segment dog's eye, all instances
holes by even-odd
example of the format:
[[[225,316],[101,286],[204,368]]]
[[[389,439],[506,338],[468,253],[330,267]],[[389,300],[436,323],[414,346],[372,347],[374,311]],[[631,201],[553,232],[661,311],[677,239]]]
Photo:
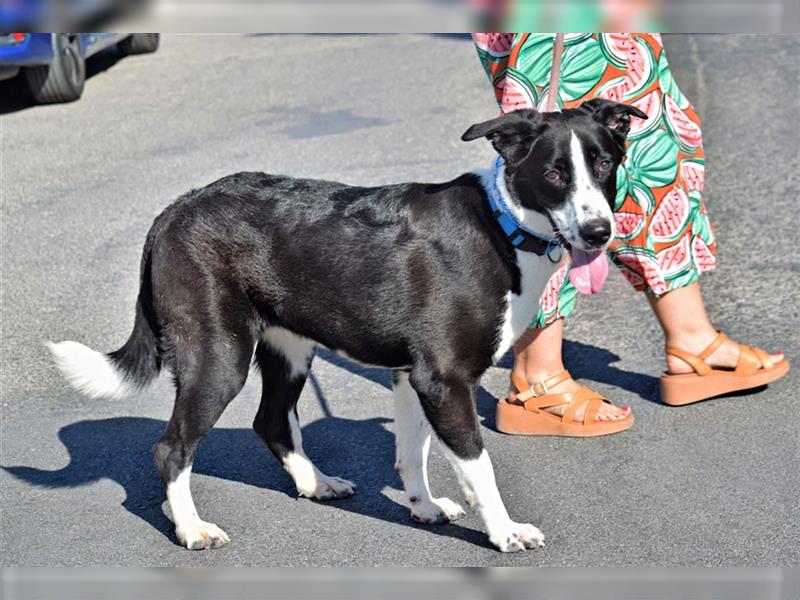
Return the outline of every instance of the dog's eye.
[[[604,173],[610,170],[612,163],[609,159],[603,159],[598,162],[597,163],[597,168],[599,172]]]
[[[555,170],[549,170],[551,171],[547,171],[544,175],[545,179],[546,179],[551,182],[558,182],[561,180],[561,176],[559,172]]]

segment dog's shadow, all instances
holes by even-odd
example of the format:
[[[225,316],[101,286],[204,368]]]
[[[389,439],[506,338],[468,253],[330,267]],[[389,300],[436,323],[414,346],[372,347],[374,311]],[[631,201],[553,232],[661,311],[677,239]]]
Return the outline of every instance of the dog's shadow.
[[[127,495],[121,506],[176,542],[173,525],[162,509],[164,490],[153,463],[153,446],[165,430],[166,422],[158,419],[134,417],[117,417],[108,419],[79,421],[60,428],[58,435],[69,454],[69,463],[58,471],[21,466],[3,466],[4,471],[31,485],[48,489],[73,488],[108,478],[123,487]],[[383,426],[391,419],[379,418],[357,420],[328,416],[303,427],[304,446],[308,454],[324,472],[353,480],[358,485],[358,492],[351,498],[332,501],[330,506],[393,523],[406,523],[411,527],[424,529],[436,534],[460,539],[489,548],[485,533],[453,523],[442,525],[417,525],[411,520],[409,509],[384,493],[388,487],[399,491],[389,494],[399,499],[402,483],[392,467],[394,463],[394,435]],[[297,493],[293,482],[251,428],[214,428],[201,443],[192,472],[283,493],[294,498]],[[316,380],[311,381],[326,414],[327,403]]]
[[[173,525],[162,509],[164,490],[153,465],[152,448],[167,426],[163,420],[135,417],[117,417],[100,420],[84,420],[64,426],[57,434],[69,453],[69,463],[63,468],[54,471],[22,466],[1,467],[7,472],[30,485],[52,489],[82,487],[106,478],[125,488],[124,508],[174,540]],[[436,526],[417,525],[411,521],[408,508],[382,493],[388,488],[402,489],[402,483],[392,468],[394,461],[394,435],[384,427],[390,418],[355,420],[332,416],[323,389],[313,374],[308,380],[326,416],[303,427],[304,447],[324,472],[354,480],[359,488],[356,496],[332,503],[338,508],[393,523],[407,523],[410,527],[423,528],[435,534],[457,538],[489,548],[485,533],[454,523]],[[216,428],[203,439],[192,472],[281,492],[294,498],[297,494],[293,482],[250,428]],[[620,358],[608,351],[576,342],[566,341],[564,347],[565,360],[576,378],[584,377],[627,389],[649,400],[657,396],[657,378],[625,371],[610,365]],[[360,366],[324,349],[317,352],[321,359],[391,390],[391,376],[388,370]],[[476,397],[477,409],[487,427],[494,428],[495,397],[481,387]],[[500,361],[499,367],[510,368],[512,358],[508,355]]]

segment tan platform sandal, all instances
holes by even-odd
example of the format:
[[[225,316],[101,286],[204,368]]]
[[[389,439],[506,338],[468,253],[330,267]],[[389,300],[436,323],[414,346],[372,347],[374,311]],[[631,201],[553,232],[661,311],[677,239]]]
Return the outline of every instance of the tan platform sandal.
[[[629,428],[633,423],[632,413],[618,420],[597,420],[596,416],[601,405],[610,401],[585,386],[574,392],[552,394],[549,389],[570,378],[570,374],[565,370],[546,380],[530,385],[515,374],[510,375],[517,392],[516,400],[500,400],[497,405],[496,420],[497,429],[504,433],[520,435],[548,435],[578,437],[600,436],[619,432]],[[564,404],[568,405],[562,417],[545,411],[544,409]],[[578,422],[573,418],[582,404],[586,404],[583,420]]]
[[[663,373],[660,379],[662,401],[668,405],[677,406],[689,404],[724,394],[761,386],[775,381],[787,373],[791,365],[786,358],[776,361],[766,352],[761,349],[739,344],[739,358],[735,369],[713,367],[705,361],[727,338],[724,333],[720,332],[707,348],[697,355],[670,346],[666,347],[666,354],[679,358],[694,369],[694,373],[679,374]]]

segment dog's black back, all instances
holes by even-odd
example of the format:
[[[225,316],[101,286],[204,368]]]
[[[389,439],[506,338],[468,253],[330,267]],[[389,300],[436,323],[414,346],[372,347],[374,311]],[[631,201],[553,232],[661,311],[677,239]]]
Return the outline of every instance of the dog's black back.
[[[239,308],[198,315],[199,321],[225,320],[219,325],[240,335],[274,325],[284,328],[363,362],[393,368],[412,366],[415,354],[433,355],[445,347],[462,347],[458,339],[469,339],[491,349],[495,343],[498,299],[511,287],[517,270],[508,242],[498,234],[477,176],[469,173],[444,184],[404,184],[373,188],[353,187],[326,181],[295,179],[258,173],[237,173],[184,195],[156,220],[152,248],[153,301],[163,328],[178,317],[173,295],[182,294],[198,299],[189,305],[180,302],[180,309],[203,310],[201,299],[212,298],[208,305],[229,307],[232,299]],[[489,362],[463,366],[472,373],[484,371]],[[431,339],[432,331],[452,336],[452,340]],[[174,358],[168,354],[164,358],[170,365]]]

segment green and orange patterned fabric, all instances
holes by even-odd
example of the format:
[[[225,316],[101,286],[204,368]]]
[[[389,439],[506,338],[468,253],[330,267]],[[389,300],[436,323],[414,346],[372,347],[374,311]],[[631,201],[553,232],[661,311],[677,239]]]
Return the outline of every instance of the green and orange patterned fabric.
[[[633,117],[627,143],[627,156],[617,173],[617,194],[615,204],[616,236],[609,250],[610,257],[633,287],[658,296],[696,281],[700,273],[715,268],[715,238],[703,203],[704,161],[700,118],[672,77],[660,35],[651,33],[572,33],[565,36],[556,102],[558,109],[576,107],[586,100],[598,97],[634,105],[647,114],[648,120]],[[493,85],[495,96],[502,112],[525,108],[544,110],[548,100],[554,38],[553,33],[475,33],[473,37],[482,64]],[[541,298],[539,312],[532,325],[540,327],[573,312],[577,293],[568,276],[570,266],[567,260],[551,278]]]

